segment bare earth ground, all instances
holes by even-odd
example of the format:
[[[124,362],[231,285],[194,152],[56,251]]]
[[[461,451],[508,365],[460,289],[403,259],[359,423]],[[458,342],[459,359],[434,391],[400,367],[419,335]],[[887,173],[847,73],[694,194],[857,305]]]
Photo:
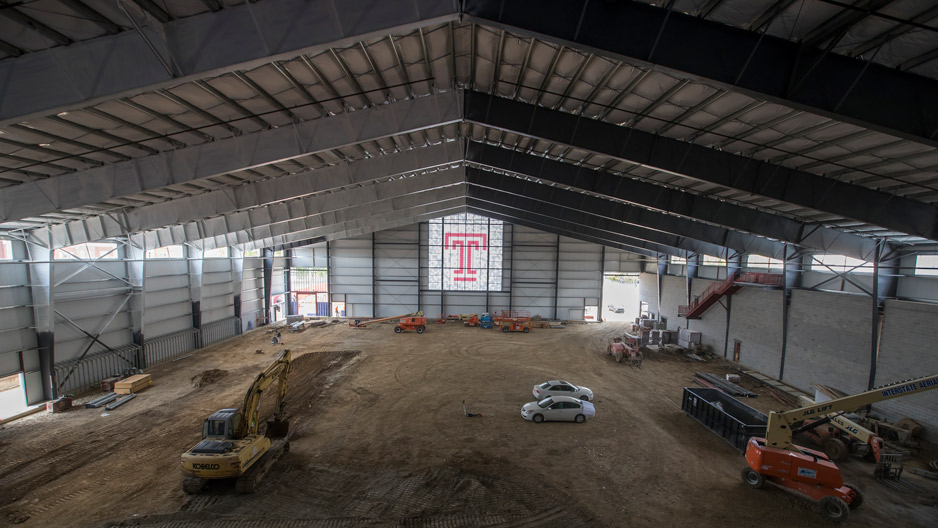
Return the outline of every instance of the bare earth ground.
[[[155,384],[133,401],[103,417],[104,410],[79,408],[62,414],[37,414],[0,428],[0,525],[83,527],[107,526],[190,527],[221,526],[268,527],[291,526],[598,526],[825,526],[811,503],[775,488],[750,490],[741,483],[742,456],[679,409],[683,386],[691,386],[694,371],[725,373],[725,367],[664,356],[649,357],[640,371],[617,363],[605,352],[610,338],[623,332],[624,324],[606,323],[511,334],[454,325],[431,325],[425,334],[394,334],[387,324],[357,330],[341,324],[283,336],[295,359],[288,394],[288,411],[296,431],[290,451],[277,463],[254,495],[237,495],[223,486],[203,496],[187,496],[180,490],[179,455],[198,441],[201,420],[217,409],[237,405],[251,380],[282,348],[269,345],[269,336],[261,329],[150,370]],[[935,526],[938,511],[915,495],[895,493],[873,480],[871,463],[854,458],[842,465],[845,476],[865,490],[867,502],[847,520],[853,526]],[[556,377],[585,385],[595,390],[597,417],[585,424],[529,423],[520,418],[520,405],[532,400],[531,386]],[[765,395],[747,402],[766,412],[779,404]],[[936,495],[937,484],[909,474],[906,479]],[[462,400],[472,413],[484,413],[484,419],[463,416]]]

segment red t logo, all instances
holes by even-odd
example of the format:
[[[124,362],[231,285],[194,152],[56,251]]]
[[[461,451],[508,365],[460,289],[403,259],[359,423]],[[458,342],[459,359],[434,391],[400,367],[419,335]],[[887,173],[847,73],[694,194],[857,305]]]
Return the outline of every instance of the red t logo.
[[[472,282],[478,281],[474,276],[479,272],[472,268],[472,262],[471,257],[473,249],[487,248],[487,234],[460,233],[446,233],[444,239],[444,250],[459,250],[459,267],[453,270],[453,281]]]

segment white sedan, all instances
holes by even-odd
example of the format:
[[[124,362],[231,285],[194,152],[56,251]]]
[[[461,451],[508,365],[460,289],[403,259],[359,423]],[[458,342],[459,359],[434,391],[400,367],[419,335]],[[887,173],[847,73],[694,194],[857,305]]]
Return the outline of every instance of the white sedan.
[[[522,407],[521,414],[524,419],[539,423],[546,421],[572,421],[578,423],[582,423],[595,416],[595,409],[592,403],[567,396],[555,396],[546,398],[538,402],[529,402]]]
[[[580,399],[586,401],[593,401],[594,397],[593,393],[589,388],[578,386],[562,380],[551,380],[533,387],[533,395],[536,399],[540,400],[549,396],[567,396]]]

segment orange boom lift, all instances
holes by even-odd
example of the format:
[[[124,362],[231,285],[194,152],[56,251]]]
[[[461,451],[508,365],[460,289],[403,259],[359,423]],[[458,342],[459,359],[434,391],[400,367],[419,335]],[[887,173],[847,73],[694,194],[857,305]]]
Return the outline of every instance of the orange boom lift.
[[[792,436],[807,429],[825,424],[838,413],[851,412],[873,403],[938,388],[938,374],[899,382],[854,395],[813,404],[786,412],[773,412],[769,414],[765,438],[751,437],[747,445],[746,458],[747,466],[742,473],[744,482],[754,488],[761,488],[767,481],[817,501],[821,514],[832,522],[843,522],[848,516],[850,510],[862,505],[863,497],[857,487],[844,483],[839,468],[822,452],[797,446],[792,443]],[[829,416],[805,425],[805,421],[825,416]]]

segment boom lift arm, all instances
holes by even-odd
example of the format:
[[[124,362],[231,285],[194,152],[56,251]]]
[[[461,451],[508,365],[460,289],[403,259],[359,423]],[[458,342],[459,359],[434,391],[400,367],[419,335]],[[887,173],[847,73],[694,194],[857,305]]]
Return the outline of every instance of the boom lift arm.
[[[766,445],[772,447],[780,449],[799,450],[792,442],[792,437],[795,432],[792,427],[806,419],[821,418],[827,415],[840,412],[851,412],[863,406],[886,400],[934,389],[938,389],[938,374],[899,382],[883,386],[861,393],[845,397],[809,405],[794,410],[783,412],[770,412],[766,432]]]
[[[374,319],[364,320],[356,319],[349,322],[349,326],[359,328],[363,328],[370,324],[383,322],[397,319],[401,319],[409,317],[418,317],[423,316],[422,310],[414,313],[389,317]]]

